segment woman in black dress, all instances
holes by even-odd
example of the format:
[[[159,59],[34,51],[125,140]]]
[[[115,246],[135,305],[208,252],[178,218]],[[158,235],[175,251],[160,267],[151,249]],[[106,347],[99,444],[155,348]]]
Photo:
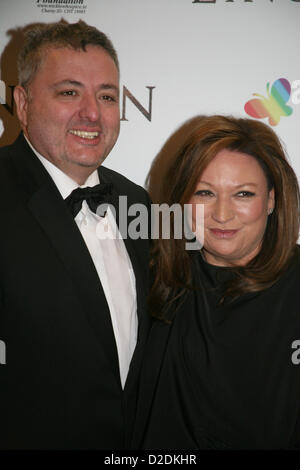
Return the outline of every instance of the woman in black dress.
[[[257,121],[219,116],[194,118],[192,131],[172,157],[160,186],[161,192],[160,202],[186,204],[193,204],[193,231],[200,233],[204,229],[204,244],[201,250],[187,250],[185,239],[160,239],[155,245],[153,257],[154,281],[150,303],[154,320],[148,343],[141,380],[139,407],[134,446],[146,449],[265,449],[300,448],[300,255],[297,243],[299,232],[299,192],[297,179],[274,132],[267,126]],[[204,204],[204,219],[196,220],[196,204]],[[157,184],[150,173],[150,185]]]

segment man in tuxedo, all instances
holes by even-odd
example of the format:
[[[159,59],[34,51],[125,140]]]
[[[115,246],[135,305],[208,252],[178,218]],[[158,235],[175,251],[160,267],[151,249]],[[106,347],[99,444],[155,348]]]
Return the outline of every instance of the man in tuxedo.
[[[13,145],[0,149],[0,199],[2,220],[0,235],[0,339],[6,346],[6,363],[0,365],[0,449],[122,449],[129,446],[135,409],[136,387],[143,347],[148,327],[146,300],[148,281],[148,239],[129,239],[118,230],[118,201],[120,196],[127,197],[128,206],[138,203],[150,206],[145,190],[119,174],[101,165],[115,144],[119,133],[119,69],[117,55],[110,41],[103,33],[81,21],[72,25],[62,20],[58,23],[42,25],[30,31],[19,57],[19,84],[13,91],[22,133]],[[121,235],[115,239],[101,239],[97,234],[107,231]],[[108,209],[99,215],[96,210],[99,203],[109,202]]]

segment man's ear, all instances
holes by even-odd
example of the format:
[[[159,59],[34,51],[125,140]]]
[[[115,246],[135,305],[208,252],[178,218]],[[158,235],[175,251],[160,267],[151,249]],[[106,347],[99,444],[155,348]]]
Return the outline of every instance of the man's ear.
[[[19,85],[15,87],[14,92],[14,98],[16,105],[17,113],[21,126],[23,130],[26,129],[27,125],[27,120],[28,98],[28,92],[21,86]]]

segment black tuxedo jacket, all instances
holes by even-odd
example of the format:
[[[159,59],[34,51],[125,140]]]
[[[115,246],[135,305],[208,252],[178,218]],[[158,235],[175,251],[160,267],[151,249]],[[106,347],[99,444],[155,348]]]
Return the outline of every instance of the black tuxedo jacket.
[[[121,387],[117,352],[109,310],[104,293],[91,257],[74,220],[53,181],[21,135],[13,145],[0,149],[0,216],[1,220],[0,241],[0,339],[6,344],[6,364],[0,365],[0,449],[120,449],[128,447],[135,412],[136,384],[149,321],[146,312],[146,299],[148,283],[148,239],[124,240],[135,273],[139,324],[137,345],[131,364],[124,391]],[[114,187],[114,205],[118,210],[118,195],[128,196],[128,205],[135,203],[149,204],[148,196],[143,189],[112,170],[100,166],[99,173],[101,182],[112,182]]]

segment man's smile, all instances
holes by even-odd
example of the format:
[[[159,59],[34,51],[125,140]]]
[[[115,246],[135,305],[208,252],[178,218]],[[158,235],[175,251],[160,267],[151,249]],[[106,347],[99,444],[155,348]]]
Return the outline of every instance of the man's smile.
[[[95,131],[91,132],[78,130],[69,130],[68,132],[72,134],[82,138],[93,139],[99,136],[100,134],[100,132]]]

